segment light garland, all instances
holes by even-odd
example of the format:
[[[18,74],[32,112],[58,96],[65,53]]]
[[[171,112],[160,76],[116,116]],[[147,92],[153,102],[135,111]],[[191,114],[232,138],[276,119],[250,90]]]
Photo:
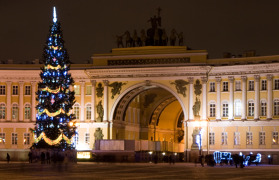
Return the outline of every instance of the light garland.
[[[56,70],[61,69],[61,66],[59,65],[55,67],[50,65],[47,65],[45,69],[52,69]]]
[[[42,110],[44,111],[38,112],[38,115],[40,115],[44,113],[45,113],[49,116],[52,116],[53,117],[58,115],[62,113],[65,113],[65,109],[64,111],[61,107],[59,110],[53,113],[51,113],[46,109]],[[70,113],[67,113],[67,115],[70,115]]]
[[[43,91],[48,91],[48,92],[56,94],[59,93],[60,90],[63,90],[63,87],[60,88],[60,87],[57,89],[53,90],[48,87],[46,87],[41,90]]]
[[[38,138],[35,138],[35,135],[34,138],[34,142],[37,143],[43,138],[43,139],[47,144],[51,145],[55,145],[57,144],[63,139],[65,140],[67,144],[71,144],[71,140],[73,137],[70,139],[64,134],[60,134],[58,138],[54,140],[52,140],[46,136],[44,132],[42,132]]]

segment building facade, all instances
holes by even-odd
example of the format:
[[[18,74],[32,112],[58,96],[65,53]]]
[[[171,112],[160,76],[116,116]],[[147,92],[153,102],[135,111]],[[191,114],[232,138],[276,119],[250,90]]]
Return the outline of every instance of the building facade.
[[[130,153],[148,152],[173,153],[183,153],[185,161],[193,161],[197,154],[204,154],[222,151],[247,154],[251,152],[262,154],[263,162],[267,162],[269,154],[274,164],[278,164],[279,101],[279,56],[264,56],[220,59],[207,59],[207,50],[189,50],[184,46],[146,46],[142,47],[121,48],[113,49],[111,53],[93,55],[93,64],[73,64],[70,72],[75,81],[74,87],[76,100],[73,110],[77,118],[78,134],[76,138],[77,144],[76,148],[80,152],[80,157],[86,156],[85,152],[103,153],[107,152]],[[0,64],[0,158],[4,160],[6,152],[10,152],[12,158],[21,160],[27,158],[27,154],[34,138],[32,132],[36,119],[36,98],[37,84],[40,80],[40,64]]]

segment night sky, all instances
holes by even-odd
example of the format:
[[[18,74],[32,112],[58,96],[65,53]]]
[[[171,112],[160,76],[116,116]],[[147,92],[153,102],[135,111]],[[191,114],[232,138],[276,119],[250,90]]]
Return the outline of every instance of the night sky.
[[[15,62],[23,63],[37,59],[42,59],[42,54],[43,46],[46,40],[52,19],[52,7],[55,5],[57,9],[58,20],[61,22],[65,41],[65,46],[69,52],[70,58],[73,63],[85,63],[89,60],[93,54],[109,53],[112,48],[116,48],[116,35],[122,35],[127,29],[132,33],[136,29],[139,35],[139,30],[151,28],[147,20],[156,14],[159,6],[162,10],[161,14],[162,20],[162,27],[166,29],[168,36],[172,28],[184,33],[184,44],[193,49],[203,49],[208,50],[209,58],[221,58],[224,52],[230,52],[236,55],[248,50],[256,50],[256,55],[270,55],[279,54],[279,0],[273,0],[262,1],[248,0],[156,0],[51,0],[0,0],[0,19],[1,23],[0,34],[0,61],[5,61],[12,58]]]

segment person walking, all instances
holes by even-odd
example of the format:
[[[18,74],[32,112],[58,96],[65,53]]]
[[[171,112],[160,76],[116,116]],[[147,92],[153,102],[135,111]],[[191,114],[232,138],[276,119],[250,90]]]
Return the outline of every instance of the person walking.
[[[31,150],[28,154],[29,159],[29,163],[32,163],[32,154]]]
[[[10,161],[10,156],[8,152],[7,154],[7,158],[6,156],[7,162],[8,164]]]

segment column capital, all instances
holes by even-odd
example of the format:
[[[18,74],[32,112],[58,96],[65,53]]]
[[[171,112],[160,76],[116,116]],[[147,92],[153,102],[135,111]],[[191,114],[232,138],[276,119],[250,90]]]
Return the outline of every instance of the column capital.
[[[24,85],[24,81],[19,81],[19,86],[23,87],[22,86]]]
[[[7,86],[11,86],[12,82],[10,81],[6,81]]]
[[[90,81],[92,85],[92,86],[96,86],[96,80],[90,80]]]
[[[234,81],[234,76],[229,76],[228,78],[230,83],[233,83]]]
[[[268,74],[267,76],[267,80],[270,81],[273,79],[273,74]]]
[[[241,76],[242,81],[246,81],[247,80],[247,76]]]
[[[189,77],[187,78],[190,84],[193,84],[194,80],[194,78],[193,77]]]
[[[215,77],[216,82],[217,82],[219,85],[221,81],[221,77]]]
[[[38,83],[36,81],[32,81],[30,82],[32,86],[34,86]]]
[[[260,78],[260,75],[254,75],[254,78],[256,82],[259,82]]]
[[[201,77],[202,84],[206,84],[208,80],[208,78],[206,77]]]
[[[109,85],[109,81],[107,80],[103,80],[104,85],[107,86]]]
[[[84,87],[85,83],[85,81],[79,81],[81,87]]]

